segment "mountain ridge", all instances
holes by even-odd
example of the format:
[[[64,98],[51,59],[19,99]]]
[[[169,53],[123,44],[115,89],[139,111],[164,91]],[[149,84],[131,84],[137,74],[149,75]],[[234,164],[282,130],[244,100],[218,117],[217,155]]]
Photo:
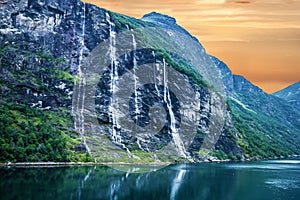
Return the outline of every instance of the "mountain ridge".
[[[154,11],[144,15],[141,19],[143,21],[152,22],[157,24],[160,26],[170,29],[170,27],[174,28],[177,31],[186,34],[192,38],[197,42],[203,47],[197,38],[192,35],[178,24],[177,23],[176,19],[167,15],[163,14]]]
[[[295,106],[295,107],[299,109],[300,103],[300,81],[299,81],[295,83],[290,85],[285,88],[274,93],[272,95],[276,96],[287,101],[291,104]]]
[[[176,38],[176,32],[183,34],[194,41],[181,46],[183,51],[195,51],[199,57],[195,57],[203,71],[199,71],[197,67],[163,49],[139,50],[119,58],[118,71],[128,71],[134,68],[133,63],[153,62],[158,65],[163,64],[181,72],[184,78],[182,88],[191,84],[200,97],[194,100],[199,101],[201,117],[193,143],[189,147],[188,151],[195,161],[201,161],[207,159],[227,159],[238,160],[246,158],[267,158],[299,154],[299,135],[300,125],[299,114],[285,101],[267,94],[241,76],[233,75],[225,63],[207,54],[205,50],[198,40],[177,24],[175,19],[158,13],[150,13],[141,20],[108,11],[90,4],[83,3],[77,0],[59,1],[52,0],[41,2],[26,0],[19,1],[15,0],[4,4],[6,10],[2,12],[0,33],[1,49],[1,69],[0,82],[1,108],[0,119],[1,131],[0,146],[2,154],[0,161],[90,161],[95,159],[99,162],[155,162],[154,156],[147,149],[154,151],[172,140],[170,114],[166,117],[169,121],[161,132],[154,137],[156,143],[150,140],[143,141],[130,136],[115,125],[109,112],[111,95],[110,91],[111,71],[105,72],[97,87],[98,102],[97,119],[100,125],[98,131],[103,133],[103,137],[98,135],[86,136],[93,148],[91,154],[85,140],[80,133],[80,129],[73,124],[76,120],[72,114],[72,97],[80,69],[84,61],[99,44],[106,41],[113,35],[128,31],[145,28],[151,28],[162,35],[157,35],[162,43],[178,42],[182,38]],[[228,109],[224,112],[225,120],[220,137],[215,146],[207,152],[202,150],[201,146],[208,136],[209,126],[212,120],[213,110],[220,110],[215,103],[220,96],[202,80],[204,73],[213,71],[215,68],[220,70],[221,79],[225,88]],[[171,109],[168,103],[154,97],[163,91],[157,90],[141,96],[152,106],[158,99],[167,112],[175,112],[175,120],[181,117],[173,109],[180,109],[176,102]],[[173,161],[181,158],[177,156],[158,154],[160,161]],[[125,148],[140,159],[129,160]],[[150,85],[141,91],[150,91],[156,88]],[[95,140],[100,138],[103,142],[93,147]],[[171,40],[167,35],[171,33],[175,36]],[[171,145],[169,150],[177,151],[175,147]],[[120,142],[113,140],[116,134]],[[112,141],[116,142],[111,145],[105,145]],[[132,106],[130,112],[134,114],[134,110]],[[153,36],[143,35],[148,39]],[[123,90],[130,86],[122,86]]]

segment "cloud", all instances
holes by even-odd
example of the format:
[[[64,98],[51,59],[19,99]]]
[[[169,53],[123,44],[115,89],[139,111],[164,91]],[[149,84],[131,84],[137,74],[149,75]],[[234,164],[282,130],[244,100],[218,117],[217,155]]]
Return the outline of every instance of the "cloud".
[[[230,3],[241,4],[251,4],[257,2],[254,0],[227,0],[226,3]]]
[[[226,0],[199,0],[197,1],[196,2],[196,3],[201,4],[222,4],[226,3]]]
[[[228,64],[232,71],[237,74],[241,74],[261,87],[267,92],[271,92],[280,89],[287,84],[300,79],[300,70],[299,66],[300,60],[300,0],[162,0],[145,0],[141,1],[131,0],[83,0],[89,2],[96,4],[101,7],[116,12],[139,18],[145,14],[154,11],[160,12],[176,18],[178,23],[185,28],[192,34],[196,36],[209,53],[216,56]]]

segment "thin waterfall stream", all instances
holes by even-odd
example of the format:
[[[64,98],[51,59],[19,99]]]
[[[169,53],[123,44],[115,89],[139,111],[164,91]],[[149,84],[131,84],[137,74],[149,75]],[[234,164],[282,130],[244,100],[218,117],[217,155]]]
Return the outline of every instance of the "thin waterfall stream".
[[[175,115],[172,109],[172,103],[168,86],[168,77],[166,67],[166,62],[164,58],[163,60],[163,66],[164,74],[163,72],[164,80],[164,100],[167,105],[168,110],[170,118],[170,126],[172,138],[175,145],[179,154],[185,158],[186,158],[188,153],[186,151],[183,143],[178,133],[178,131],[176,125],[176,120]]]

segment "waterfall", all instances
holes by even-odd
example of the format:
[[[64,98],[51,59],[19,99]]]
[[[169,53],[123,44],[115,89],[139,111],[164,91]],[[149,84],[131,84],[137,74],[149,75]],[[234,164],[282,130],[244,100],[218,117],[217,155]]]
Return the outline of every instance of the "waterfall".
[[[134,48],[133,53],[133,71],[134,85],[135,107],[135,118],[137,122],[138,118],[138,114],[140,114],[139,106],[138,103],[139,103],[138,100],[137,82],[136,69],[137,67],[136,52],[137,45],[134,34],[132,34],[133,50]]]
[[[115,113],[115,111],[112,105],[113,103],[113,96],[115,89],[115,85],[117,72],[116,67],[117,62],[116,59],[116,33],[114,29],[115,27],[115,25],[111,20],[109,13],[106,13],[106,21],[108,22],[109,26],[109,51],[108,53],[110,57],[110,68],[111,66],[110,73],[110,80],[111,80],[110,84],[111,100],[111,104],[109,107],[109,112],[111,113],[112,127],[112,139],[114,143],[119,144],[121,143],[121,138],[117,133],[116,129],[117,125]]]
[[[84,117],[80,114],[82,114],[81,109],[82,111],[82,104],[80,104],[81,98],[82,97],[81,93],[81,89],[83,85],[83,75],[82,70],[83,58],[84,42],[85,32],[86,8],[84,3],[83,10],[83,11],[81,15],[81,20],[82,28],[81,26],[82,31],[81,34],[79,38],[79,55],[78,62],[78,75],[80,79],[80,82],[78,86],[79,90],[78,88],[79,93],[77,97],[76,115],[79,117],[79,123],[81,123],[84,119]],[[81,133],[82,127],[82,123],[79,129],[78,127],[77,120],[74,120],[74,124],[75,130]],[[72,113],[74,113],[74,108],[72,105]]]
[[[146,151],[149,152],[150,152],[150,150],[147,144],[145,143],[148,141],[140,137],[137,137],[137,144],[140,149],[143,150],[143,148],[140,143],[141,142],[143,142],[146,146]]]
[[[79,61],[79,65],[82,66],[83,54],[85,43],[84,38],[85,40],[85,33],[86,17],[86,6],[84,3],[83,10],[83,14],[81,15],[82,27],[82,31],[80,39],[80,45],[81,49],[80,47]]]
[[[164,103],[165,101],[168,105],[167,98],[167,86],[168,88],[167,83],[168,79],[167,81],[166,68],[166,63],[164,58],[163,60],[163,74],[164,88]]]
[[[116,115],[117,115],[116,111],[113,105],[117,104],[116,99],[113,98],[113,95],[117,88],[116,84],[118,80],[118,70],[117,68],[118,64],[116,54],[116,38],[115,25],[111,20],[109,13],[106,13],[106,20],[109,25],[109,48],[108,52],[110,59],[111,63],[110,64],[111,68],[110,71],[110,75],[111,83],[110,81],[111,100],[111,104],[109,107],[109,113],[111,113],[112,123],[112,141],[123,148],[127,151],[130,156],[131,154],[129,150],[122,142],[122,138],[117,131],[118,126],[119,127]]]
[[[84,76],[84,72],[82,71],[83,61],[83,53],[85,46],[85,41],[84,43],[85,35],[86,15],[86,6],[84,3],[83,8],[83,10],[81,16],[82,31],[79,40],[80,45],[79,58],[78,75],[80,79],[80,81],[78,85],[78,89],[79,93],[77,94],[76,115],[79,118],[74,120],[74,126],[76,131],[79,132],[83,143],[87,150],[91,156],[91,152],[86,142],[85,133],[85,125],[84,112],[85,98],[86,80]],[[74,114],[74,108],[72,105],[72,111]]]
[[[186,151],[183,143],[178,133],[178,131],[176,127],[176,120],[175,115],[172,109],[172,103],[168,86],[168,81],[166,68],[166,64],[165,59],[163,59],[163,63],[164,89],[164,101],[167,105],[168,113],[169,111],[170,121],[170,126],[172,138],[175,145],[179,154],[185,158],[187,158],[188,153]]]
[[[160,69],[158,67],[160,66],[156,64],[156,56],[154,51],[152,51],[152,55],[154,59],[154,63],[153,61],[154,65],[153,67],[154,71],[153,69],[154,73],[154,83],[155,89],[157,93],[158,97],[160,97],[160,93],[158,88],[157,85],[157,77],[156,72],[157,68]]]

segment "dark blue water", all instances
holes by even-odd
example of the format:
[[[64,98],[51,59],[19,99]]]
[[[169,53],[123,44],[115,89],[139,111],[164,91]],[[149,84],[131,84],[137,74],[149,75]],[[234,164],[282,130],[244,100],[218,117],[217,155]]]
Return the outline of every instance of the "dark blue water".
[[[0,199],[40,199],[44,200],[73,199],[137,199],[141,200],[154,199],[182,199],[186,200],[195,199],[230,200],[254,200],[258,199],[265,200],[300,200],[300,160],[278,160],[276,161],[265,161],[242,163],[212,163],[177,165],[172,165],[152,172],[144,173],[132,173],[116,170],[112,168],[99,166],[83,167],[26,168],[0,168]],[[136,170],[132,168],[128,171]]]

